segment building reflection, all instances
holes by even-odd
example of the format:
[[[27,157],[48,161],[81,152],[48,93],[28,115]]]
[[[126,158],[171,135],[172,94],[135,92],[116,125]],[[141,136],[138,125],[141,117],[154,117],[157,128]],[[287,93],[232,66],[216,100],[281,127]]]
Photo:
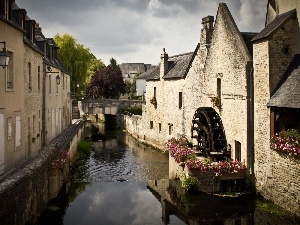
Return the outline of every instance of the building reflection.
[[[185,189],[181,187],[181,180],[170,180],[166,179],[164,180],[150,180],[146,183],[148,188],[161,204],[162,208],[162,217],[164,224],[170,224],[170,216],[174,215],[185,223],[190,225],[197,224],[207,224],[211,225],[222,224],[243,225],[254,224],[254,219],[253,214],[255,207],[255,200],[252,196],[226,197],[202,193],[187,193]]]

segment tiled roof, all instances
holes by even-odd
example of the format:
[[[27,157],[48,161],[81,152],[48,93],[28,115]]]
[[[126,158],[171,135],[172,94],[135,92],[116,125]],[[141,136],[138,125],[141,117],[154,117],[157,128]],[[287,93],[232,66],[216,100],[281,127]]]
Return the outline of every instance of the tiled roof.
[[[300,59],[300,55],[296,55],[291,65],[287,71],[286,75],[285,75],[280,83],[281,85],[277,88],[275,92],[272,96],[267,105],[271,107],[293,108],[300,108]]]
[[[178,79],[185,78],[197,53],[199,48],[199,44],[198,44],[194,52],[187,53],[173,56],[169,57],[168,62],[168,68],[167,72],[163,77],[163,79]],[[157,66],[150,70],[144,73],[136,79],[156,80],[160,80],[160,62]]]
[[[266,38],[270,35],[285,23],[291,17],[296,15],[296,10],[294,9],[292,10],[287,12],[276,16],[274,20],[267,25],[259,34],[252,39],[252,42],[262,39]]]

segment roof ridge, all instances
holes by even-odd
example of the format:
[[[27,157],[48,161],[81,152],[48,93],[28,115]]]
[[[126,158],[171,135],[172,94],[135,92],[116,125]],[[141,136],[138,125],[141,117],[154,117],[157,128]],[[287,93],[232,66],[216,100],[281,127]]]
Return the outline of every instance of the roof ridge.
[[[189,53],[184,53],[176,55],[171,56],[168,58],[179,57],[177,56],[182,56],[194,53],[192,52],[187,52]]]

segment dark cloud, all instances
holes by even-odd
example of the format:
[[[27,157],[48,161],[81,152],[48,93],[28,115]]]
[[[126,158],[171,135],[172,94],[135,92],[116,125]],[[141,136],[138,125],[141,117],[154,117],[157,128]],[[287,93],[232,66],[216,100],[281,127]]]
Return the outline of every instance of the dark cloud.
[[[238,27],[242,31],[259,31],[263,28],[264,24],[267,0],[150,0],[63,0],[16,0],[16,2],[21,8],[25,8],[30,18],[36,20],[42,28],[44,34],[48,37],[52,37],[57,33],[68,33],[74,36],[79,42],[90,48],[93,53],[98,57],[104,60],[105,64],[109,62],[109,58],[114,57],[119,63],[128,62],[129,58],[134,62],[157,63],[159,59],[159,55],[163,47],[168,47],[169,55],[179,54],[192,51],[199,41],[202,18],[208,15],[216,16],[218,5],[221,1],[226,3]]]

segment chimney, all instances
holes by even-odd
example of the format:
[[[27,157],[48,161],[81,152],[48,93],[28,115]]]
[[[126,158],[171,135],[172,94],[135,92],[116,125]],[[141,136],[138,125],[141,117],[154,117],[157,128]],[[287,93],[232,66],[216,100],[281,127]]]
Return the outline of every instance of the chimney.
[[[213,30],[214,17],[212,16],[209,16],[202,18],[202,27],[200,37],[200,48],[208,47],[210,45],[211,41],[212,34]]]
[[[204,68],[205,62],[206,62],[206,58],[208,54],[208,51],[210,47],[212,37],[213,29],[214,17],[212,16],[209,16],[202,18],[202,27],[200,37],[200,46],[199,48],[200,68]]]
[[[42,29],[39,25],[39,23],[37,23],[36,22],[35,27],[36,34],[41,34],[42,33]]]
[[[161,55],[160,71],[160,78],[161,78],[167,73],[168,69],[168,55],[165,51],[165,48],[163,48],[163,51]]]

